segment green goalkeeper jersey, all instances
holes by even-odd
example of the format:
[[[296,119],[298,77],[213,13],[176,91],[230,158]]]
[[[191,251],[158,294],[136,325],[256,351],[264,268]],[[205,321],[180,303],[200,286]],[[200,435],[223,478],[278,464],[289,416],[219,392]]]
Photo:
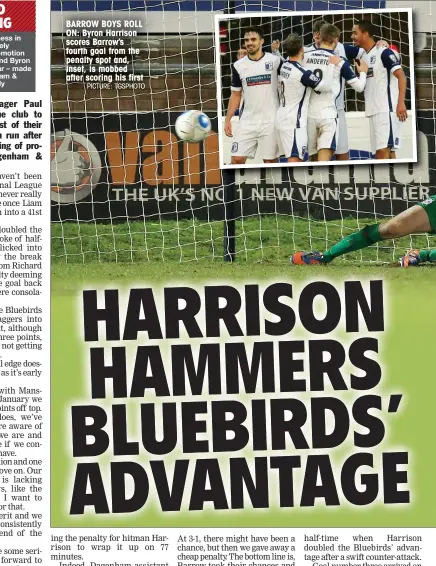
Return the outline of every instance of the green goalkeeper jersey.
[[[433,195],[428,198],[420,203],[418,204],[421,206],[425,209],[428,215],[429,219],[433,232],[435,232],[436,234],[436,195]]]

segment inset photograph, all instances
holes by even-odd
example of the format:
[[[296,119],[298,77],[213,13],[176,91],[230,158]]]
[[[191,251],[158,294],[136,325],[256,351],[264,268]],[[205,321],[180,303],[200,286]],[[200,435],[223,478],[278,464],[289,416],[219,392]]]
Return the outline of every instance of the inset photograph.
[[[220,166],[224,168],[271,167],[309,165],[403,162],[417,162],[413,51],[412,10],[404,9],[395,11],[385,10],[346,12],[280,14],[276,12],[247,15],[218,15],[215,19]]]

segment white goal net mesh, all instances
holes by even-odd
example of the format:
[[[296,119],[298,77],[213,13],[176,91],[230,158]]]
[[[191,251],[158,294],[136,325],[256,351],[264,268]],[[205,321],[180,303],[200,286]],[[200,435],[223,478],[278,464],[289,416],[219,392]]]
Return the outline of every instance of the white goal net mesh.
[[[224,253],[224,220],[230,218],[235,225],[235,256],[237,260],[287,262],[292,252],[302,249],[326,249],[339,239],[364,225],[385,220],[435,193],[434,35],[435,2],[349,2],[229,1],[57,0],[52,2],[52,230],[53,260],[61,262],[169,260],[167,261],[222,260]],[[414,7],[416,114],[412,119],[418,127],[418,163],[407,164],[251,169],[236,172],[234,185],[230,174],[223,177],[219,167],[217,100],[215,65],[221,65],[222,83],[220,87],[224,107],[230,95],[230,66],[236,59],[245,25],[260,22],[252,13],[280,11],[281,16],[261,19],[265,30],[265,50],[270,50],[274,38],[283,41],[291,31],[297,31],[310,44],[312,25],[321,15],[296,16],[291,10],[322,12],[322,17],[340,28],[347,43],[358,9],[389,9],[387,13],[368,15],[380,30],[380,35],[398,50],[406,74],[410,76],[407,20],[400,8]],[[426,235],[385,242],[345,257],[340,261],[391,262],[408,247],[436,247],[435,237]],[[179,142],[173,126],[180,112],[196,108],[209,114],[214,130],[204,143],[194,144]],[[351,159],[367,159],[362,96],[347,88],[346,105],[349,126]],[[220,25],[219,61],[215,60],[214,16],[231,12],[238,17]],[[411,109],[413,86],[409,80],[406,102]],[[347,10],[347,14],[328,14],[333,10]]]

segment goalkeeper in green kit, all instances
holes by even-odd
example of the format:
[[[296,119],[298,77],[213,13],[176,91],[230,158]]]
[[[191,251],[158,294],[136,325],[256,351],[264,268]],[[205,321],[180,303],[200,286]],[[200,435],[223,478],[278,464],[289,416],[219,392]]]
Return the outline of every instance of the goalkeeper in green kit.
[[[347,253],[363,249],[381,241],[399,238],[417,233],[436,233],[436,194],[416,205],[415,205],[384,223],[368,225],[359,231],[353,233],[341,240],[323,253],[317,251],[305,252],[295,252],[290,259],[292,264],[299,265],[328,264],[336,258]],[[415,250],[407,252],[398,262],[401,267],[417,266],[427,262],[436,264],[436,249]]]

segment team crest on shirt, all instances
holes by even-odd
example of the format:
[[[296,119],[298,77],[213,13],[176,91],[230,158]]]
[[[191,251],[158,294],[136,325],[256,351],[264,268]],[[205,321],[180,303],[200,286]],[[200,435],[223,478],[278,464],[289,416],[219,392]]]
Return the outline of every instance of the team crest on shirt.
[[[376,61],[376,56],[374,55],[375,56],[371,56],[370,60],[370,64],[374,64]]]
[[[399,144],[399,139],[397,136],[395,139],[395,145],[398,146]]]
[[[233,153],[237,152],[238,148],[238,144],[239,143],[235,142],[232,144],[231,151]]]
[[[269,62],[265,62],[265,70],[269,71],[273,69],[273,62],[271,61],[267,61]]]

